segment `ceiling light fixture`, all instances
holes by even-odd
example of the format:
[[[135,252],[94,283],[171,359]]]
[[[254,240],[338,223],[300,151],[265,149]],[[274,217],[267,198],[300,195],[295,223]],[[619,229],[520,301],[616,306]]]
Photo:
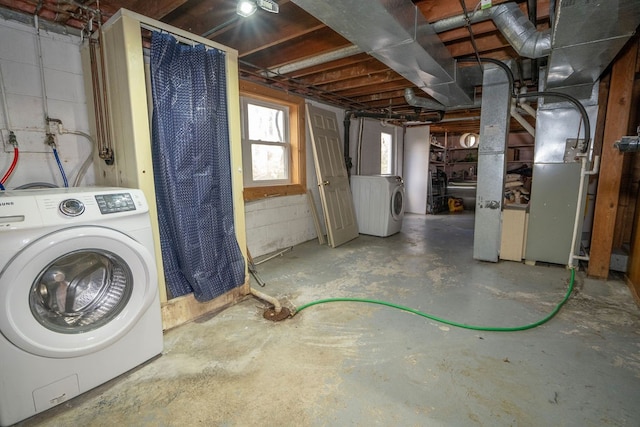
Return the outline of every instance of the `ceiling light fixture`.
[[[279,13],[279,7],[275,0],[239,0],[237,6],[236,13],[243,17],[247,17],[253,15],[259,6],[263,10],[272,13]]]
[[[262,9],[268,12],[274,13],[278,13],[279,11],[279,7],[277,3],[273,0],[256,0],[256,4]]]
[[[236,11],[237,14],[243,17],[248,17],[252,15],[257,9],[256,3],[252,0],[239,0]]]

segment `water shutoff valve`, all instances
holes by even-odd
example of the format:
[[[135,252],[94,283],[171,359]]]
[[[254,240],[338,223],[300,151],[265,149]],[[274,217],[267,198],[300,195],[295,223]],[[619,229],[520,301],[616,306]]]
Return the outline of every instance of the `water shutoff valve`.
[[[13,146],[14,148],[18,146],[17,138],[14,132],[12,131],[10,131],[9,136],[9,144]]]
[[[47,133],[46,136],[45,143],[51,147],[54,148],[56,148],[56,144],[54,134],[50,133]]]
[[[613,146],[621,152],[625,153],[626,152],[640,152],[640,125],[637,129],[638,135],[636,136],[623,136],[620,140],[615,142]]]

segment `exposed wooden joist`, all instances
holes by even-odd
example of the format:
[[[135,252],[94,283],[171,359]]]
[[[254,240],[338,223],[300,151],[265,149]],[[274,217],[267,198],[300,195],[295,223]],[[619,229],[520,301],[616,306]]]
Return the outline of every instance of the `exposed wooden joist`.
[[[162,18],[177,8],[188,2],[188,0],[157,0],[152,2],[145,0],[137,0],[133,2],[121,2],[124,3],[129,3],[131,4],[121,6],[157,20]]]
[[[388,66],[377,61],[365,61],[351,66],[319,73],[313,76],[307,76],[304,82],[314,85],[328,84],[341,81],[368,75],[378,74],[378,73],[391,71]]]
[[[250,55],[244,56],[242,59],[252,63],[257,64],[266,68],[275,68],[289,63],[293,60],[297,61],[316,56],[316,52],[324,52],[352,45],[341,36],[326,27],[323,27],[312,32],[301,38],[287,41],[276,46],[271,46],[270,48],[257,51]],[[241,56],[245,47],[241,45],[235,44],[243,49],[238,49]]]
[[[365,53],[360,53],[360,54],[349,56],[341,59],[319,64],[287,74],[288,75],[294,78],[302,78],[316,74],[346,67],[363,62],[377,62],[377,60]],[[326,53],[327,52],[323,52],[319,54]]]

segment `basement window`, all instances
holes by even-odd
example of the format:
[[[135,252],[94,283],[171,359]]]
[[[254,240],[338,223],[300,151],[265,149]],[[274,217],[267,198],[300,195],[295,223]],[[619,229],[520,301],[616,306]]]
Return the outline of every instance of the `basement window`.
[[[381,132],[380,151],[381,149],[381,159],[380,174],[392,174],[393,156],[393,139],[391,134],[385,132]]]
[[[303,118],[304,100],[273,89],[260,86],[250,82],[240,81],[241,102],[244,193],[244,200],[254,200],[267,197],[301,194],[306,193],[305,182],[304,122]]]

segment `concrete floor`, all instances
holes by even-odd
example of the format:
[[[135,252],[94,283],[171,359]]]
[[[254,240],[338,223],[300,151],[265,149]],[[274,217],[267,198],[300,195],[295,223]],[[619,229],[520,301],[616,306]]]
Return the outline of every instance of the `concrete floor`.
[[[640,426],[640,312],[622,280],[594,281],[578,273],[574,294],[559,314],[547,324],[533,330],[511,333],[479,332],[448,326],[402,311],[376,305],[341,302],[310,307],[285,322],[275,323],[262,319],[263,303],[250,298],[220,313],[166,332],[164,354],[147,364],[54,409],[25,421],[22,425],[63,426],[214,426],[336,426],[340,425],[423,426]],[[258,266],[261,276],[267,283],[263,291],[298,306],[319,298],[352,296],[386,300],[464,323],[503,326],[523,325],[542,318],[563,298],[570,273],[561,266],[531,266],[513,262],[487,263],[472,261],[473,214],[428,216],[408,215],[401,233],[385,239],[363,236],[335,250],[313,241],[294,247],[292,251]]]

